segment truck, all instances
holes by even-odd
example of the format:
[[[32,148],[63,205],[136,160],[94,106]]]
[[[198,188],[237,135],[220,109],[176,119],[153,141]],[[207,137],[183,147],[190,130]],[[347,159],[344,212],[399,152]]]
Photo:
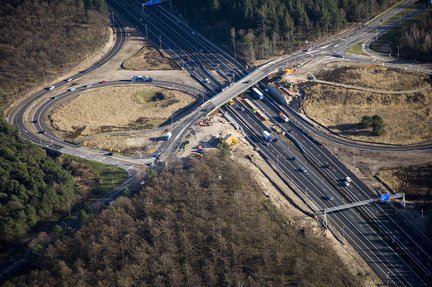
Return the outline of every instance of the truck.
[[[171,139],[172,135],[172,134],[173,133],[169,132],[167,133],[163,136],[164,141],[165,140],[167,140]]]
[[[290,120],[289,119],[283,112],[279,112],[279,117],[281,120],[282,121],[286,123]]]
[[[152,82],[153,79],[151,77],[145,76],[132,76],[131,78],[131,82]]]
[[[272,142],[274,141],[274,137],[268,132],[267,131],[263,131],[263,136],[266,142]]]
[[[256,88],[252,88],[252,90],[256,93],[254,94],[258,95],[259,99],[262,100],[263,100],[264,96],[261,91],[260,91]]]

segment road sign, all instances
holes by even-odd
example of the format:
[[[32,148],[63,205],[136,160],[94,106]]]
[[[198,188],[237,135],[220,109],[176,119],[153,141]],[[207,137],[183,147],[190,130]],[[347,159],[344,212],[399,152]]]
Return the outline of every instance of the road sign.
[[[386,193],[387,194],[382,194],[380,200],[382,201],[380,202],[385,202],[390,200],[390,194]]]

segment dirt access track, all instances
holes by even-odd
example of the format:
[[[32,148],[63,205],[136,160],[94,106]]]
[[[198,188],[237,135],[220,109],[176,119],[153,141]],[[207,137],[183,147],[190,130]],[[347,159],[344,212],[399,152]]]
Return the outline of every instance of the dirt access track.
[[[70,100],[66,102],[52,113],[51,120],[53,127],[58,131],[62,132],[64,137],[70,140],[79,140],[80,137],[94,135],[101,132],[105,132],[123,130],[146,129],[157,128],[164,122],[175,112],[185,107],[194,102],[194,98],[187,94],[179,91],[166,89],[152,86],[133,85],[126,87],[122,86],[108,87],[82,93]]]
[[[357,89],[332,85],[325,83],[307,82],[301,86],[305,94],[305,100],[303,104],[304,111],[307,116],[338,134],[356,140],[394,144],[412,144],[432,140],[432,91],[427,75],[420,74],[373,65],[340,63],[327,65],[325,70],[317,74],[317,79],[332,82],[358,87]],[[360,129],[358,124],[364,115],[378,115],[383,118],[385,125],[385,134],[381,136],[373,136],[370,130]]]

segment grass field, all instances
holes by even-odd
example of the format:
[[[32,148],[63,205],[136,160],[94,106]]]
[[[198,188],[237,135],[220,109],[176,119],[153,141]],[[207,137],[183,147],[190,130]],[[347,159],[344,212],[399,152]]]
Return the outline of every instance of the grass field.
[[[68,155],[62,155],[60,161],[65,168],[71,172],[80,188],[82,195],[94,199],[102,197],[109,191],[121,184],[127,179],[128,175],[124,170],[114,166],[107,165],[93,161],[91,161],[81,158]]]
[[[67,102],[61,107],[53,112],[52,117],[52,125],[59,131],[63,132],[65,136],[70,140],[79,140],[84,137],[104,132],[143,129],[149,129],[157,127],[168,119],[176,112],[187,106],[193,102],[194,98],[187,94],[179,91],[166,89],[153,86],[131,86],[125,87],[114,87],[104,88],[80,94],[75,98]],[[156,95],[161,95],[156,100],[152,97]]]
[[[351,47],[348,51],[348,52],[361,55],[365,53],[363,52],[362,48],[362,44],[364,43],[357,43],[357,44]]]
[[[337,133],[343,136],[357,140],[395,144],[411,144],[431,140],[432,136],[432,88],[413,93],[397,94],[382,94],[349,89],[314,83],[307,83],[302,86],[305,93],[304,111],[308,116]],[[332,71],[325,71],[320,74],[319,78],[347,84],[386,90],[398,90],[413,89],[417,87],[423,87],[426,83],[426,77],[422,75],[386,69],[379,66],[362,66],[358,67],[346,67],[338,68]],[[372,116],[376,114],[382,117],[386,126],[384,136],[373,136],[370,129],[360,129],[358,124],[364,115]]]
[[[316,75],[318,79],[345,84],[375,89],[394,91],[410,90],[419,88],[430,85],[428,75],[396,69],[390,68],[383,66],[365,64],[359,65],[351,65],[348,63],[340,63],[339,67],[333,68],[332,66],[330,70],[324,70]]]

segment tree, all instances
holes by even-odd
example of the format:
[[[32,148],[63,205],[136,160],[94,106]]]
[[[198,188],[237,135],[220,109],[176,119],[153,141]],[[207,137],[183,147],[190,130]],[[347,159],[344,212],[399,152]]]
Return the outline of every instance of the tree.
[[[367,115],[366,115],[362,117],[360,124],[362,128],[368,128],[372,127],[373,121],[372,122],[372,117]]]
[[[231,154],[230,146],[226,143],[219,143],[217,146],[217,147],[220,151],[222,156],[225,157],[230,156]]]
[[[372,127],[372,131],[373,135],[378,136],[380,136],[384,134],[385,130],[384,131],[385,125],[383,120],[379,115],[375,115],[373,116],[372,117],[372,123],[373,121]]]

